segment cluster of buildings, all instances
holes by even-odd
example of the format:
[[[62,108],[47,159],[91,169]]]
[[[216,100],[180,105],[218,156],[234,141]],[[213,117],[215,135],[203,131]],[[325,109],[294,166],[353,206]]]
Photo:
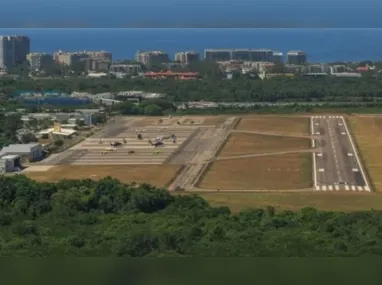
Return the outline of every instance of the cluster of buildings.
[[[163,70],[170,70],[175,66],[185,66],[201,60],[198,51],[191,51],[178,52],[174,54],[174,60],[172,60],[167,52],[159,50],[147,51],[139,50],[135,56],[135,62],[128,61],[113,61],[111,52],[102,51],[89,51],[67,52],[59,50],[52,54],[46,53],[30,53],[30,39],[25,36],[1,36],[0,41],[0,73],[18,64],[28,61],[32,71],[41,72],[44,67],[54,62],[66,66],[72,67],[77,63],[82,63],[83,73],[91,77],[101,77],[111,74],[119,78],[127,76],[139,76],[158,79],[165,78],[173,78],[184,80],[199,78],[199,74],[195,72],[177,72],[167,71],[157,72],[147,71],[152,65],[163,65]],[[234,71],[238,71],[244,74],[256,74],[263,78],[267,72],[269,76],[273,73],[313,75],[317,76],[331,74],[335,76],[344,76],[359,77],[361,73],[369,71],[371,67],[361,67],[354,70],[344,65],[308,64],[306,52],[296,50],[288,51],[285,55],[281,52],[268,49],[204,49],[204,60],[217,62],[223,71],[229,75]],[[274,69],[276,65],[280,67],[278,63],[282,63],[282,71]]]
[[[204,56],[205,60],[212,61],[235,61],[262,62],[284,62],[284,56],[282,52],[265,49],[206,49],[204,52]],[[286,55],[286,64],[305,64],[307,61],[307,56],[305,52],[301,51],[288,51]]]

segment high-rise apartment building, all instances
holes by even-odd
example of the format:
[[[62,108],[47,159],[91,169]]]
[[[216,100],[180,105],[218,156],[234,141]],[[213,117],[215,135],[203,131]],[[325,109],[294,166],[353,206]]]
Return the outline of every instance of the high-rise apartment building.
[[[204,56],[205,60],[210,61],[228,61],[232,59],[232,49],[206,49],[204,52]]]
[[[136,61],[148,66],[155,64],[157,64],[166,63],[171,61],[168,54],[163,51],[157,50],[155,51],[138,51],[136,54]]]
[[[264,49],[252,49],[254,50],[250,50],[250,61],[259,62],[271,62],[273,57],[273,52],[272,50]]]
[[[234,60],[245,61],[264,62],[268,62],[272,61],[273,51],[265,49],[205,49],[205,59],[209,61],[227,61]]]
[[[184,52],[180,52],[175,54],[175,61],[185,64],[189,64],[193,62],[199,61],[199,53],[195,51],[188,51]]]
[[[272,55],[272,59],[271,61],[276,63],[276,62],[280,63],[284,62],[284,56],[282,52],[280,52],[274,51]]]
[[[27,54],[29,54],[30,50],[30,39],[25,36],[0,36],[0,69],[8,69],[18,64],[25,63]]]
[[[53,56],[51,54],[45,53],[30,53],[27,55],[27,59],[32,70],[36,70],[36,71],[40,70],[49,65],[52,64],[53,60]]]
[[[287,63],[289,64],[293,64],[297,65],[306,63],[307,61],[307,55],[302,51],[289,51],[287,54]]]

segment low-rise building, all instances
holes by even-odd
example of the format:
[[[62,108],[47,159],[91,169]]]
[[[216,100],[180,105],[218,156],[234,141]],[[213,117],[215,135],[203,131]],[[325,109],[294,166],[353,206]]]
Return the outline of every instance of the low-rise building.
[[[141,65],[137,64],[112,64],[110,67],[109,72],[112,74],[120,74],[133,75],[137,75],[142,72],[142,68]]]
[[[36,161],[40,160],[43,156],[43,152],[41,144],[37,143],[30,143],[28,144],[12,144],[3,148],[0,153],[0,156],[3,157],[6,155],[17,155],[30,161]]]
[[[136,61],[149,66],[155,64],[159,64],[163,63],[170,62],[170,60],[169,56],[166,52],[158,50],[154,51],[138,51],[136,55]]]
[[[20,156],[18,155],[5,155],[1,157],[0,158],[0,174],[8,173],[12,172],[19,171],[22,169],[22,165]]]
[[[30,53],[27,55],[27,59],[31,68],[31,70],[35,71],[39,71],[45,67],[46,67],[52,64],[53,60],[53,56],[51,54],[45,53]]]

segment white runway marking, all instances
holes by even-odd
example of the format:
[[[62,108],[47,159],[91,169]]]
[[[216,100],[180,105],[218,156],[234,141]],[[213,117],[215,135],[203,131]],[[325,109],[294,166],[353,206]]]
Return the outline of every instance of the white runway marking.
[[[326,191],[327,190],[327,186],[325,185],[323,185],[322,188],[323,191]]]
[[[358,191],[363,191],[363,187],[361,186],[357,186]]]
[[[328,186],[329,191],[333,191],[333,186],[331,185]]]
[[[324,172],[324,170],[325,169],[321,168],[317,171],[322,172]]]
[[[345,188],[346,191],[349,191],[350,189],[348,185],[346,185]]]
[[[370,192],[370,189],[366,186],[364,186],[364,190],[368,192]]]
[[[352,171],[355,172],[359,172],[359,169],[355,168],[353,168]]]
[[[317,132],[314,134],[319,135],[320,135],[320,132]]]
[[[354,155],[352,153],[348,153],[348,156],[351,157]]]
[[[321,189],[319,188],[321,187],[317,186],[315,187],[316,191],[319,191]]]
[[[338,189],[340,189],[338,185],[335,185],[335,190],[338,191],[340,190]]]
[[[341,132],[342,135],[346,135],[346,132]]]
[[[322,157],[324,155],[322,153],[318,153],[317,156]]]
[[[358,165],[360,168],[361,173],[367,187],[370,189],[366,176],[364,172],[363,167],[359,158],[357,154],[355,145],[352,138],[350,134],[345,120],[344,121],[344,117],[341,117],[342,120],[347,133],[350,135],[348,135],[353,151],[353,152],[357,161]]]
[[[319,126],[319,124],[317,123],[313,124],[316,126]]]
[[[355,191],[356,190],[356,186],[352,185],[351,188],[352,191]]]

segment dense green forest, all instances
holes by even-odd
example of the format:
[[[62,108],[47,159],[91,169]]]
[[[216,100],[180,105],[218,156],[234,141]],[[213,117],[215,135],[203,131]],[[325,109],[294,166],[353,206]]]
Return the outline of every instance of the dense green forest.
[[[4,78],[0,79],[0,94],[12,95],[16,90],[34,90],[38,88],[45,90],[58,90],[70,93],[74,91],[99,93],[135,90],[164,93],[168,95],[167,99],[173,102],[196,101],[200,100],[222,102],[248,102],[252,101],[261,102],[314,102],[318,101],[329,102],[374,102],[382,99],[382,80],[374,78],[335,78],[331,77],[313,78],[299,77],[295,79],[277,78],[266,80],[257,80],[245,78],[230,80],[209,77],[198,80],[192,80],[186,81],[169,79],[165,80],[152,80],[139,78],[131,79],[113,79],[109,78],[101,79],[75,78],[63,79],[65,78],[39,80],[25,79],[17,79]]]
[[[97,182],[90,180],[64,180],[57,183],[39,183],[22,176],[0,177],[0,256],[146,256],[271,256],[275,257],[290,256],[341,256],[382,255],[382,213],[374,211],[347,213],[323,212],[307,207],[299,212],[282,211],[277,213],[271,206],[264,209],[251,209],[233,215],[227,207],[212,207],[204,200],[197,196],[172,196],[164,189],[157,189],[149,185],[122,184],[110,178],[106,178]]]

